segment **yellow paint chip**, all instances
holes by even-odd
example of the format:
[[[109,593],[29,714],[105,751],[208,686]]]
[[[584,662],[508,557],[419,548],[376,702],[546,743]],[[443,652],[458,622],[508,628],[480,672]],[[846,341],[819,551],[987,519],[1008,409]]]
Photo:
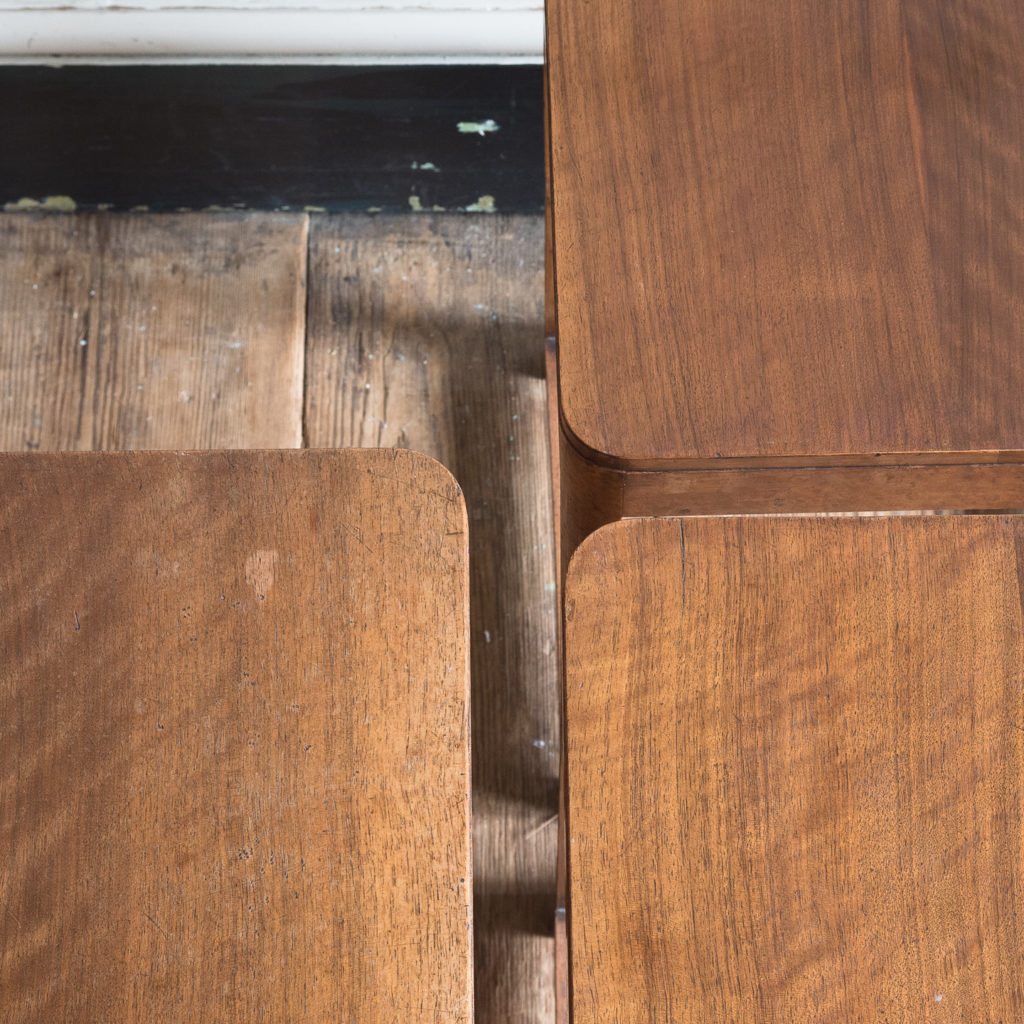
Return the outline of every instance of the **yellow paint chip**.
[[[37,209],[41,206],[40,201],[26,197],[14,202],[6,202],[4,205],[5,212],[13,212]]]
[[[495,198],[491,195],[483,195],[474,203],[469,205],[465,208],[467,212],[481,212],[492,213],[496,212]]]
[[[14,202],[5,202],[4,207],[4,212],[12,212],[42,210],[56,212],[74,212],[77,207],[76,203],[71,197],[62,195],[45,196],[42,201],[29,197],[24,197]]]
[[[64,212],[73,212],[77,209],[77,204],[71,197],[63,195],[46,196],[41,204],[43,209]]]

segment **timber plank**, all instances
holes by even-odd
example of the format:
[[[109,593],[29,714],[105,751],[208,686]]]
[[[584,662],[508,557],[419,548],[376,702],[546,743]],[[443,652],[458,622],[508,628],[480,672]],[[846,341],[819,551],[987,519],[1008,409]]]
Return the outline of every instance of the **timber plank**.
[[[466,519],[459,487],[439,464],[409,452],[18,454],[0,455],[0,633],[4,655],[0,684],[0,1013],[4,1021],[345,1021],[466,1023],[472,1019],[472,988]]]
[[[555,900],[555,857],[559,732],[556,650],[556,600],[546,422],[542,304],[544,227],[541,217],[313,217],[311,222],[306,407],[307,440],[311,446],[409,446],[435,456],[453,471],[465,491],[470,521],[473,697],[474,849],[477,1019],[482,1022],[534,1022],[552,1019],[554,993],[552,931]]]
[[[43,450],[299,447],[301,434],[307,220],[304,215],[120,215],[30,216],[16,214],[0,216],[0,289],[7,312],[0,326],[0,449]]]
[[[569,914],[573,1019],[577,1024],[670,1021],[686,1024],[746,1024],[750,1021],[1011,1021],[1024,1017],[1021,846],[1024,835],[1024,706],[1020,685],[1024,640],[1021,583],[1024,522],[1019,516],[834,519],[638,519],[607,526],[583,541],[566,580],[566,700]]]

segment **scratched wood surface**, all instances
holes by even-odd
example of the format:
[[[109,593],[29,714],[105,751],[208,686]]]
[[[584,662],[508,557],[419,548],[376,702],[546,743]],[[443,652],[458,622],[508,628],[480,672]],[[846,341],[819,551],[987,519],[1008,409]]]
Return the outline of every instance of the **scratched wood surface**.
[[[472,1018],[468,670],[467,521],[460,489],[437,462],[406,452],[18,454],[0,455],[0,641],[5,654],[0,689],[0,1016],[5,1021],[272,1021],[469,1022]]]
[[[567,427],[581,444],[623,468],[666,468],[745,458],[761,465],[814,456],[899,462],[922,452],[1021,451],[1024,447],[1024,348],[1024,6],[1015,0],[849,0],[831,4],[748,4],[739,0],[659,0],[637,5],[608,0],[551,0],[547,7],[554,245],[562,407]]]
[[[474,850],[477,1020],[483,1024],[551,1021],[554,1010],[553,945],[557,787],[559,756],[555,578],[547,450],[542,309],[544,234],[541,217],[314,218],[311,224],[306,405],[307,442],[311,445],[400,445],[431,453],[451,469],[464,488],[470,521],[473,699]]]
[[[304,330],[306,217],[299,215],[78,215],[71,217],[8,215],[0,217],[0,294],[5,315],[0,320],[0,449],[64,450],[174,448],[271,448],[300,446]]]
[[[645,519],[610,525],[584,542],[566,582],[568,806],[572,994],[575,1024],[668,1021],[684,1024],[745,1024],[751,1021],[850,1022],[1016,1021],[1024,1018],[1021,846],[1024,830],[1024,703],[1020,683],[1024,644],[1021,590],[1024,521],[1019,517],[886,517],[870,519]]]

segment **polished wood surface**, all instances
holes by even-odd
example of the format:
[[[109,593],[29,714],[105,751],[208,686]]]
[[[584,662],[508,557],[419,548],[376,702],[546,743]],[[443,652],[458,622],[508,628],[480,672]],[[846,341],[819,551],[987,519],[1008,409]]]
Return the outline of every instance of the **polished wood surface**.
[[[749,4],[731,0],[653,0],[638,5],[607,0],[550,0],[547,8],[554,245],[561,398],[565,424],[580,448],[620,468],[697,467],[737,458],[765,465],[823,455],[831,461],[913,460],[920,454],[1024,450],[1024,301],[1024,6],[1014,0],[848,0],[834,4]]]
[[[789,468],[646,471],[619,470],[600,465],[580,452],[561,430],[559,447],[560,485],[558,489],[559,531],[563,572],[578,545],[592,532],[619,519],[651,516],[801,514],[930,511],[963,512],[1024,511],[1024,462],[984,463],[966,465],[822,466]]]
[[[0,456],[0,850],[0,1017],[5,1021],[268,1021],[467,1022],[473,1017],[469,778],[467,525],[461,493],[449,474],[432,460],[406,452],[22,454]]]
[[[306,404],[307,442],[313,446],[399,445],[425,451],[450,468],[464,489],[469,516],[473,687],[475,950],[477,1020],[489,1024],[537,1024],[553,1019],[553,939],[557,793],[560,750],[556,648],[557,596],[547,444],[542,311],[543,224],[540,218],[497,215],[477,218],[442,216],[315,217],[311,223]]]
[[[5,315],[0,320],[0,448],[7,450],[55,450],[298,447],[301,443],[307,218],[295,214],[74,215],[0,215],[0,291]]]
[[[1020,683],[1024,644],[1024,520],[1016,517],[883,517],[871,519],[642,519],[611,525],[588,538],[575,557],[566,584],[568,823],[573,1020],[578,1024],[666,1021],[678,1024],[1000,1021],[1024,1020],[1024,882],[1019,871],[1024,833],[1024,708]]]

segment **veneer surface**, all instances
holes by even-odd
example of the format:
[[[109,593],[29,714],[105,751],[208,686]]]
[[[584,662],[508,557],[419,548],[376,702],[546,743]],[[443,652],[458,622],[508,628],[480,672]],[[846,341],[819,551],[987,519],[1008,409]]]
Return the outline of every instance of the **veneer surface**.
[[[575,1024],[670,1021],[676,1024],[1016,1021],[1024,1018],[1021,852],[1024,847],[1024,702],[1020,684],[1024,638],[1021,599],[1024,524],[1019,517],[884,517],[868,519],[637,519],[605,527],[583,542],[566,579],[566,720],[571,997]]]
[[[467,530],[461,491],[437,462],[405,451],[7,454],[0,458],[0,885],[0,1018],[12,1024],[33,1021],[270,1021],[467,1022],[472,1019],[471,847],[469,781]]]
[[[655,0],[637,5],[606,0],[549,0],[548,71],[554,274],[563,423],[574,444],[597,460],[625,469],[705,468],[730,462],[761,467],[818,459],[830,464],[930,460],[973,463],[977,453],[1024,451],[1024,348],[1024,6],[1014,0],[851,0],[830,4],[748,4],[733,0]]]

